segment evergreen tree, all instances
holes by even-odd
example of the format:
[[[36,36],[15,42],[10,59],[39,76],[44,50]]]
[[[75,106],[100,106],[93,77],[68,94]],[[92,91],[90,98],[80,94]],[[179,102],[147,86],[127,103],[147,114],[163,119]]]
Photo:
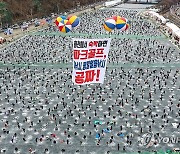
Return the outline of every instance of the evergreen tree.
[[[11,23],[12,21],[12,15],[11,11],[8,10],[7,3],[3,2],[0,2],[0,15],[1,23],[3,24],[7,23]]]

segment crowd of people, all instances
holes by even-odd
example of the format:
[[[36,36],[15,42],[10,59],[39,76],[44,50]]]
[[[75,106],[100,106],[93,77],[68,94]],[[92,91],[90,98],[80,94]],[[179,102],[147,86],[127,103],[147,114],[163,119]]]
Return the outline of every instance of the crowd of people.
[[[16,153],[48,153],[52,154],[63,153],[86,153],[141,152],[146,151],[153,152],[161,149],[165,151],[171,149],[178,148],[179,142],[175,143],[169,142],[167,143],[159,142],[158,137],[179,137],[180,119],[180,74],[178,64],[180,57],[179,50],[171,44],[168,40],[152,38],[154,36],[162,36],[155,25],[139,16],[138,11],[130,10],[103,9],[84,13],[80,16],[81,20],[80,26],[72,31],[75,33],[87,33],[91,39],[93,34],[105,34],[102,24],[104,19],[113,15],[118,15],[123,16],[131,21],[131,26],[127,31],[123,32],[116,30],[112,32],[117,38],[112,38],[104,84],[95,84],[80,86],[76,86],[72,82],[72,36],[48,35],[52,32],[59,32],[54,26],[42,30],[42,35],[28,35],[9,45],[0,50],[0,120],[0,147],[1,153],[5,153],[9,154]],[[145,133],[153,134],[156,139],[146,143],[143,137]],[[141,39],[136,39],[126,38],[127,35],[141,35],[145,37]],[[125,36],[121,39],[118,38],[119,35]],[[156,67],[150,67],[152,63]]]

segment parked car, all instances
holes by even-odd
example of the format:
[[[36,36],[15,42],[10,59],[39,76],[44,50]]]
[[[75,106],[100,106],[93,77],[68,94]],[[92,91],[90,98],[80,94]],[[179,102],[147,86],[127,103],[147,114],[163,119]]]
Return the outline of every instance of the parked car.
[[[35,26],[36,27],[40,26],[40,21],[36,21],[34,22]]]
[[[21,27],[21,28],[23,31],[28,29],[28,24],[26,24],[24,23]]]
[[[21,27],[17,24],[16,24],[12,26],[13,29],[17,29]]]
[[[27,22],[28,25],[32,25],[32,22],[30,21]]]
[[[1,28],[0,27],[0,32],[4,32],[5,30]]]

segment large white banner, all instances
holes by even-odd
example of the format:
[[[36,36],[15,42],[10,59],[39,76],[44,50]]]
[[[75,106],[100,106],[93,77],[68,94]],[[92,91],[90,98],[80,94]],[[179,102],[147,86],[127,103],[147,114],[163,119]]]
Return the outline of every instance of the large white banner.
[[[93,83],[103,83],[105,74],[108,57],[109,50],[110,46],[111,39],[109,38],[107,39],[73,39],[73,68],[72,79],[73,83],[77,85],[81,85]]]

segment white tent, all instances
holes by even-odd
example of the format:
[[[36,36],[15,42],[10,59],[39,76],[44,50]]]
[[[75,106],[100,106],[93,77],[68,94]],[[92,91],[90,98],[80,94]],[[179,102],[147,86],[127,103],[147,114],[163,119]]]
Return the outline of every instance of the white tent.
[[[157,17],[160,21],[161,19],[161,22],[165,24],[167,20],[166,21],[166,17],[165,19],[162,15],[160,15],[157,13],[153,11],[148,11],[148,13],[155,17]]]
[[[180,30],[176,32],[175,31],[175,35],[180,38]]]
[[[115,0],[113,1],[109,1],[104,3],[105,7],[110,7],[115,5],[123,1],[121,0]]]
[[[178,37],[180,38],[180,28],[175,25],[175,24],[169,22],[165,24],[167,25],[166,26],[170,29],[171,29],[173,34],[174,34]]]

